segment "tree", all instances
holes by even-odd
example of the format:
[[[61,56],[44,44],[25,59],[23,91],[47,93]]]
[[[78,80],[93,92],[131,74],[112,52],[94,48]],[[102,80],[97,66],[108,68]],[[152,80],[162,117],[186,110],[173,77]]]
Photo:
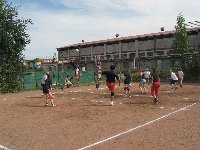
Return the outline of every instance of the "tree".
[[[25,46],[30,43],[30,36],[26,33],[27,29],[27,25],[32,23],[31,19],[24,19],[19,18],[18,11],[18,7],[14,6],[14,7],[5,0],[0,0],[0,56],[1,60],[0,65],[0,91],[1,93],[10,92],[15,92],[20,90],[20,83],[21,79],[20,76],[22,68],[24,56],[23,55],[23,51],[25,50]]]
[[[189,40],[185,25],[185,20],[182,14],[178,14],[180,15],[177,18],[177,25],[175,27],[176,31],[174,35],[174,41],[173,46],[176,52],[176,53],[180,54],[187,53],[189,52],[190,44],[189,45]]]
[[[191,61],[189,61],[189,67],[188,71],[191,75],[190,74],[190,79],[195,79],[196,80],[200,79],[200,53],[198,52],[194,52],[192,55]]]
[[[182,14],[179,14],[178,18],[177,16],[177,24],[175,27],[176,31],[174,35],[174,41],[173,46],[177,54],[181,54],[180,60],[182,69],[185,73],[187,78],[188,77],[190,79],[199,79],[200,75],[200,50],[196,48],[192,48],[190,44],[188,34],[185,25],[185,20]]]
[[[188,35],[185,25],[185,20],[182,14],[179,14],[178,18],[177,16],[177,25],[175,27],[176,31],[174,35],[173,48],[174,48],[176,53],[179,54],[181,54],[181,58],[180,60],[182,69],[185,70],[187,65],[186,62],[187,62],[186,59],[183,54],[186,53],[188,53],[190,51],[190,47]]]

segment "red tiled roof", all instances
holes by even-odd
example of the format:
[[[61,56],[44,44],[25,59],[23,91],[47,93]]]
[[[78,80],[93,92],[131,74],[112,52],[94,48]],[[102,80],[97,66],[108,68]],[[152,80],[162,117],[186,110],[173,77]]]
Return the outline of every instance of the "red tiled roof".
[[[139,35],[134,36],[122,37],[110,39],[105,40],[101,40],[89,42],[79,43],[66,46],[62,47],[56,49],[58,50],[64,48],[68,48],[72,47],[76,48],[76,47],[96,44],[105,43],[114,42],[126,40],[135,39],[141,38],[152,37],[164,35],[174,34],[175,32],[175,30],[171,31],[169,31],[154,33]],[[187,28],[188,33],[189,32],[196,31],[200,30],[200,28],[198,27],[194,28]]]

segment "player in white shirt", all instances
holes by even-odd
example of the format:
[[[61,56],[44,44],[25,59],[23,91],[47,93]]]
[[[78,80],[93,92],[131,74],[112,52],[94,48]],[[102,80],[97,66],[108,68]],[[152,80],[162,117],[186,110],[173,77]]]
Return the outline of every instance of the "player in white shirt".
[[[75,77],[73,77],[77,80],[77,84],[79,87],[80,83],[80,69],[77,67],[75,70]]]
[[[144,74],[146,81],[146,82],[148,85],[149,87],[149,80],[151,76],[151,74],[149,70],[147,68],[144,73]]]
[[[42,89],[45,84],[46,79],[47,81],[47,75],[49,75],[49,71],[48,73],[47,71],[45,75],[43,75],[41,83]]]
[[[178,79],[175,73],[170,69],[171,77],[171,83],[170,83],[172,87],[172,91],[174,88],[176,91],[177,87],[176,83],[178,80]]]
[[[179,70],[181,71],[178,71],[178,74],[179,82],[181,89],[183,87],[182,84],[184,75],[183,71]]]

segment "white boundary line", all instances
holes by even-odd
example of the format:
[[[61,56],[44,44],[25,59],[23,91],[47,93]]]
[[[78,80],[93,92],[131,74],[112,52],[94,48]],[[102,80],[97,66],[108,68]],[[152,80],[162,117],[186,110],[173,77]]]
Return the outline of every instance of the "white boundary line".
[[[176,113],[187,109],[188,108],[193,106],[194,105],[198,104],[200,102],[195,102],[197,103],[194,103],[185,107],[181,108],[177,110],[167,114],[154,120],[148,122],[142,125],[140,125],[136,127],[120,133],[104,139],[95,143],[89,145],[79,149],[77,150],[84,150],[86,149],[94,146],[108,141],[115,138],[128,133],[140,128],[144,127],[155,122],[160,121],[160,120],[170,116]]]
[[[2,145],[0,145],[0,148],[4,150],[11,150],[6,147]]]

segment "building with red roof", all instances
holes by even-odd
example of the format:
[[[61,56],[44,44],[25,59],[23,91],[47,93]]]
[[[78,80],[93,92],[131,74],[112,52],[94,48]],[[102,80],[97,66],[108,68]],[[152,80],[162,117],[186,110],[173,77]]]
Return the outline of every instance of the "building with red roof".
[[[175,30],[171,31],[164,31],[156,33],[124,37],[118,37],[111,39],[88,42],[82,41],[82,43],[79,43],[57,48],[58,54],[58,61],[64,61],[69,62],[73,60],[79,65],[88,68],[92,68],[95,56],[99,56],[101,60],[103,69],[107,69],[111,63],[119,66],[122,68],[141,69],[153,67],[159,67],[157,68],[167,67],[171,67],[178,66],[178,54],[174,54],[174,50],[172,46],[173,44],[173,37]],[[188,28],[187,31],[189,36],[189,40],[192,47],[199,49],[200,47],[200,28]]]

